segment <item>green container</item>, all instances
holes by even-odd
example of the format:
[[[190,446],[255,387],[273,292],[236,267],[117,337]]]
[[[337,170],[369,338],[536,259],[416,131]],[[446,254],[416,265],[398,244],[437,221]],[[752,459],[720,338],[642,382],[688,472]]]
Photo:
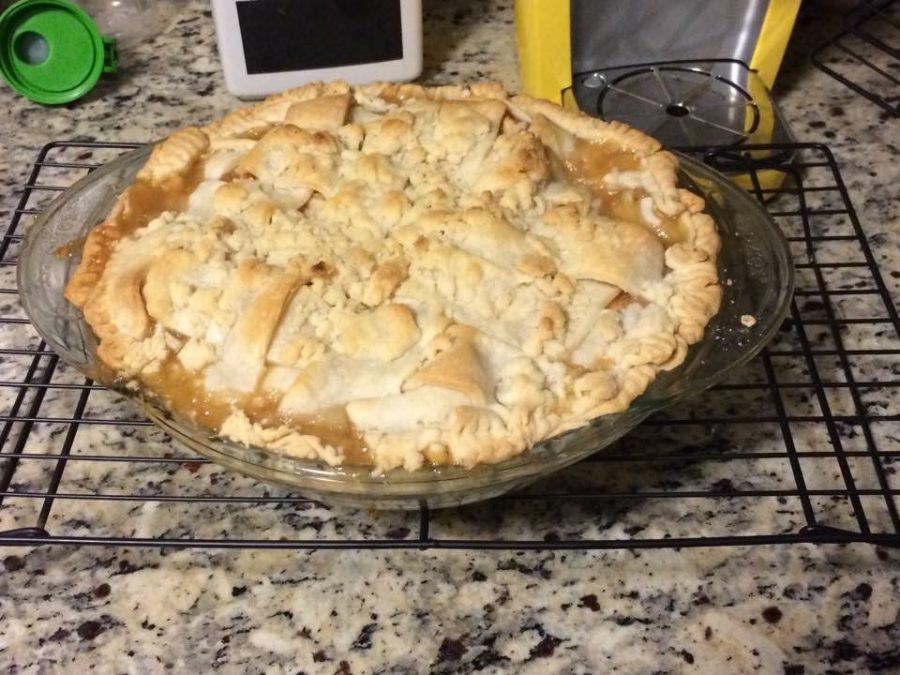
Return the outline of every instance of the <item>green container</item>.
[[[78,6],[66,0],[19,0],[0,15],[0,74],[15,91],[35,102],[46,104],[64,104],[82,97],[92,89],[102,74],[116,72],[117,54],[114,39],[102,36],[91,18]]]

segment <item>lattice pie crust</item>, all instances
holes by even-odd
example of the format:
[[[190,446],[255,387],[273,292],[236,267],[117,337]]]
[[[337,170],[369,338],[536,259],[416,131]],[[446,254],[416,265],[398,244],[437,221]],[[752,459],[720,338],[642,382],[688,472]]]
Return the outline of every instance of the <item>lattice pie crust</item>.
[[[468,466],[510,458],[543,439],[627,407],[661,371],[679,365],[718,308],[720,293],[715,266],[719,239],[701,198],[676,186],[676,159],[643,133],[485,84],[433,88],[388,84],[357,87],[332,82],[293,89],[204,127],[181,129],[159,144],[109,216],[90,233],[67,293],[99,337],[99,357],[123,380],[158,395],[172,411],[235,441],[266,447],[296,457],[372,465],[375,471],[447,463]]]

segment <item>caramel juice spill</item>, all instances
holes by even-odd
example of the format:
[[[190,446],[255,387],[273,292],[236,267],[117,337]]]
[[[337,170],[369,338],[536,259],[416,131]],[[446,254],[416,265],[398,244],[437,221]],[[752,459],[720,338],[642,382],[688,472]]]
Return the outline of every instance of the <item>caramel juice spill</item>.
[[[631,171],[640,169],[640,163],[634,152],[613,147],[606,143],[595,143],[582,139],[576,139],[574,150],[565,165],[568,174],[590,189],[595,198],[600,212],[616,220],[624,220],[640,224],[647,228],[667,246],[683,241],[686,237],[684,229],[677,219],[656,213],[660,222],[656,224],[647,223],[641,214],[640,201],[648,195],[643,189],[628,188],[617,190],[610,189],[603,181],[603,177],[612,170]]]
[[[301,433],[318,437],[327,444],[344,449],[346,464],[371,465],[372,460],[361,433],[351,422],[344,407],[340,405],[326,408],[310,414],[286,414],[278,410],[279,402],[276,396],[261,391],[235,396],[210,393],[203,384],[202,375],[186,370],[175,356],[169,356],[161,365],[158,372],[142,375],[143,384],[165,402],[167,408],[201,426],[217,431],[236,408],[242,410],[251,422],[266,427],[275,427],[284,425]]]

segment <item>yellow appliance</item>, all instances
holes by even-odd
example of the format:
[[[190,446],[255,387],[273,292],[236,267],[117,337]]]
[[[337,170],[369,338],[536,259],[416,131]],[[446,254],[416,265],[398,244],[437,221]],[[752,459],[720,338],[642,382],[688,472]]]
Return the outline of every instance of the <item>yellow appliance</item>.
[[[768,92],[774,84],[800,4],[798,0],[515,0],[516,32],[524,93],[580,108],[589,114],[625,122],[658,138],[667,147],[719,146],[791,143],[793,137]],[[772,149],[750,154],[777,163],[790,160],[790,151]],[[779,185],[784,177],[784,172],[759,172],[764,188]]]

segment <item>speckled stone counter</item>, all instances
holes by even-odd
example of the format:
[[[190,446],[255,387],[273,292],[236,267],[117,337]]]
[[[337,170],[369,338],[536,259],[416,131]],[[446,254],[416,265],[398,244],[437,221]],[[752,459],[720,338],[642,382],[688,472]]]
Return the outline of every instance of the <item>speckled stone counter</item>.
[[[864,546],[794,546],[591,552],[164,550],[154,548],[0,547],[0,669],[6,672],[263,672],[267,673],[572,672],[838,673],[900,670],[900,556],[897,551]],[[221,504],[216,495],[288,495],[206,464],[178,460],[187,455],[149,426],[81,426],[58,491],[68,494],[194,495],[212,499],[195,504],[57,499],[46,527],[59,535],[203,537],[330,538],[405,538],[416,529],[415,515],[348,512],[305,503]],[[224,90],[207,2],[191,0],[168,32],[123,57],[122,74],[101,84],[86,100],[60,108],[42,108],[0,89],[4,115],[0,121],[0,221],[7,223],[37,149],[51,139],[142,141],[160,137],[186,123],[210,121],[240,103]],[[900,276],[898,121],[808,64],[806,54],[838,25],[834,16],[805,19],[796,33],[776,94],[799,140],[826,142],[832,149],[894,298]],[[774,500],[667,503],[647,501],[604,507],[579,506],[555,511],[504,502],[436,514],[433,524],[445,537],[490,536],[493,528],[523,537],[672,536],[688,534],[715,520],[729,534],[798,529],[797,506]],[[426,2],[424,82],[490,78],[517,88],[511,0]],[[786,462],[737,464],[748,475],[735,475],[730,463],[704,462],[664,470],[632,463],[611,479],[632,488],[792,485]],[[23,493],[47,490],[55,463],[24,459],[10,488]],[[41,500],[8,498],[0,509],[0,531],[33,523]],[[133,420],[135,413],[113,394],[95,390],[87,403],[86,415]],[[729,438],[744,451],[762,450],[776,442],[777,432],[762,425]],[[49,453],[61,443],[59,428],[49,424],[33,428],[25,453]],[[70,415],[78,390],[49,391],[41,414]],[[2,346],[37,343],[28,326],[3,326]],[[897,379],[895,363],[859,363],[879,377]],[[658,429],[640,429],[630,443],[665,442]],[[881,450],[900,450],[895,427],[879,436]],[[0,379],[22,377],[13,359],[0,360]],[[709,409],[724,403],[709,395],[687,405]],[[79,382],[77,374],[60,365],[56,381]],[[105,462],[103,458],[124,453],[149,461]],[[885,463],[893,487],[900,487],[892,465]],[[817,505],[838,520],[837,506]],[[835,477],[822,468],[823,484]],[[84,151],[81,159],[106,157]]]

